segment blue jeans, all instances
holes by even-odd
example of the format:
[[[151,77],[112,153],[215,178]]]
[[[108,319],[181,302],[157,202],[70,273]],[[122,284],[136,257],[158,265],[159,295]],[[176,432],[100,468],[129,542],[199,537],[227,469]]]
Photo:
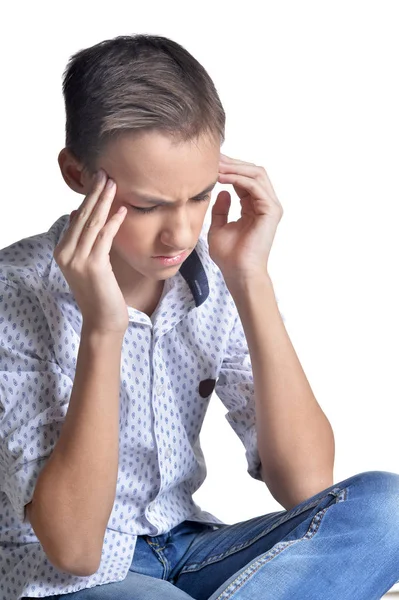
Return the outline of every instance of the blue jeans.
[[[399,579],[399,474],[382,471],[368,471],[353,476],[320,492],[289,510],[271,513],[230,525],[217,525],[185,521],[167,533],[156,536],[138,536],[135,554],[126,578],[122,582],[109,583],[67,594],[53,595],[50,599],[79,600],[262,600],[379,600]]]

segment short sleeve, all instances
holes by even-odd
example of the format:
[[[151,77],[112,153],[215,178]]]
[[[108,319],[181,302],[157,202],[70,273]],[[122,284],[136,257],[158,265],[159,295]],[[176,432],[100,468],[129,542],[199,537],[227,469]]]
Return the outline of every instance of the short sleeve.
[[[215,392],[227,409],[226,419],[245,447],[247,464],[247,471],[252,478],[263,481],[261,473],[261,460],[258,452],[256,426],[256,419],[253,376],[248,346],[241,320],[237,310],[235,322],[230,334],[228,346],[226,351],[215,387]],[[283,323],[286,319],[279,308]]]
[[[43,314],[41,319],[37,309],[33,314],[31,305],[20,311],[17,292],[0,281],[0,491],[5,493],[20,523],[27,523],[25,516],[25,505],[31,501],[38,476],[59,439],[61,428],[67,412],[73,381],[63,373],[58,364],[40,356],[37,352],[43,350],[43,325],[45,318]]]

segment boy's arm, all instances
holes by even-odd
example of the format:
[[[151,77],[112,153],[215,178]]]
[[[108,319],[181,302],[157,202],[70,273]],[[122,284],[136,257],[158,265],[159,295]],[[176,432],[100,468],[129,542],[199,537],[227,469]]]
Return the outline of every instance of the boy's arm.
[[[58,568],[75,575],[84,576],[94,573],[99,567],[105,531],[114,502],[117,478],[119,449],[119,395],[121,350],[124,336],[116,335],[100,335],[85,330],[83,325],[73,388],[68,409],[58,442],[38,477],[32,500],[26,507],[26,514],[50,561]]]
[[[237,308],[248,345],[252,367],[255,395],[256,427],[259,455],[261,460],[263,478],[274,498],[287,510],[333,484],[334,447],[334,435],[330,424],[313,394],[281,318],[270,277],[265,273],[265,277],[244,283],[226,282]]]

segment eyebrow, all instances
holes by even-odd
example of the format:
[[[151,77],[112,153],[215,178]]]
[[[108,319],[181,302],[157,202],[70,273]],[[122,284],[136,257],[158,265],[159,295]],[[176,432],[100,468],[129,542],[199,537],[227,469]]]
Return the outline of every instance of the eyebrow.
[[[134,195],[134,196],[151,204],[173,204],[173,202],[166,200],[162,198],[157,198],[150,195],[142,194],[133,191],[129,191],[129,195]],[[218,182],[218,180],[212,183],[194,197],[190,198],[190,200],[194,200],[204,195],[212,190]]]

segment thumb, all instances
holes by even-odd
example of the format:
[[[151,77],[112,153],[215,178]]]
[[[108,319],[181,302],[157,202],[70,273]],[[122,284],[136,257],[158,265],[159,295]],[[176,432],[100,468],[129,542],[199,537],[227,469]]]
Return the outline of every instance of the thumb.
[[[211,211],[212,219],[210,229],[219,229],[226,225],[228,221],[228,215],[231,202],[231,197],[229,191],[224,190],[219,193]]]

